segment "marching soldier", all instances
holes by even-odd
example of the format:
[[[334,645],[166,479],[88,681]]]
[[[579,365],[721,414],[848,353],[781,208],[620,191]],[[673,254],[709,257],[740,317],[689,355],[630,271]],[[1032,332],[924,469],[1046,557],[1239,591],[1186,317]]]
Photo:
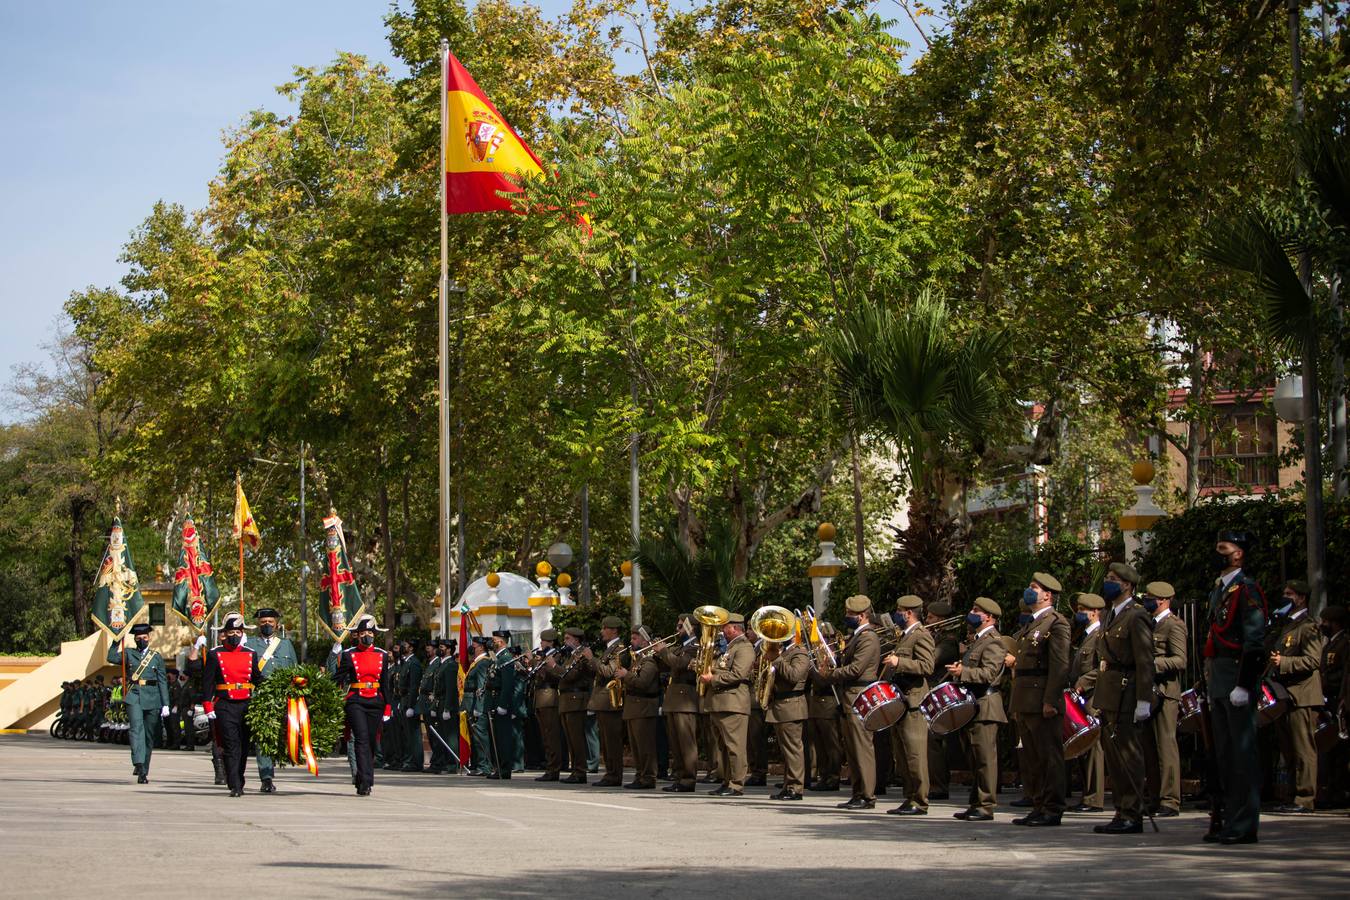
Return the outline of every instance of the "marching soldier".
[[[623,736],[624,728],[621,706],[615,706],[611,701],[608,683],[616,677],[615,672],[625,665],[627,653],[619,638],[623,623],[617,616],[607,616],[602,620],[601,639],[604,644],[602,655],[597,659],[590,647],[583,647],[581,652],[594,677],[587,710],[595,713],[601,741],[601,753],[604,774],[593,786],[608,787],[621,787],[623,774]]]
[[[160,653],[149,649],[149,636],[153,628],[147,623],[137,623],[130,628],[134,646],[126,649],[125,640],[110,647],[107,656],[108,664],[122,665],[128,674],[123,697],[129,724],[129,740],[134,772],[139,784],[147,784],[150,760],[160,721],[169,715],[169,694],[166,668]],[[92,708],[92,700],[86,705]]]
[[[508,630],[494,631],[491,638],[493,655],[488,671],[482,715],[488,719],[491,746],[489,779],[509,780],[512,776],[515,753],[515,731],[513,723],[516,701],[516,667],[509,646],[511,635]]]
[[[832,686],[824,682],[817,682],[808,672],[808,733],[816,776],[815,782],[808,790],[824,792],[839,790],[844,753],[842,741],[838,693]],[[833,643],[837,637],[837,632],[829,622],[822,622],[819,626],[822,639]]]
[[[259,669],[264,679],[276,671],[297,665],[297,655],[293,644],[287,639],[279,637],[276,633],[281,618],[275,609],[263,607],[254,612],[259,635],[246,638],[245,644],[259,656]],[[258,749],[255,761],[262,784],[261,793],[274,793],[274,765],[270,756]]]
[[[1070,623],[1054,608],[1055,596],[1063,590],[1060,582],[1048,573],[1036,572],[1022,595],[1022,605],[1031,617],[1016,635],[1015,662],[1010,700],[1024,754],[1023,780],[1032,809],[1028,815],[1013,820],[1013,824],[1034,827],[1059,826],[1065,805],[1066,783],[1063,749],[1064,692],[1067,688],[1071,637]]]
[[[423,722],[430,747],[430,761],[427,771],[431,774],[442,774],[447,766],[448,755],[442,742],[445,738],[440,729],[439,706],[438,694],[441,681],[441,670],[445,662],[445,641],[438,637],[426,643],[428,658],[419,687],[419,703],[423,711]]]
[[[933,634],[935,647],[933,667],[927,683],[929,691],[947,677],[947,666],[961,659],[959,627],[935,627],[954,616],[952,605],[939,601],[929,605],[925,619],[925,628]],[[935,734],[929,729],[928,738],[928,762],[930,785],[929,800],[944,800],[949,798],[949,779],[946,736]]]
[[[969,821],[992,821],[995,806],[998,778],[997,733],[999,724],[1006,724],[1007,720],[999,688],[1004,672],[1005,649],[997,629],[997,622],[1002,610],[996,602],[986,597],[977,597],[967,617],[971,635],[961,659],[946,668],[952,680],[971,691],[977,698],[976,713],[972,721],[959,735],[974,778],[967,809],[954,814],[954,818]]]
[[[690,666],[697,652],[697,640],[692,634],[692,618],[685,612],[678,617],[678,628],[685,638],[681,643],[661,647],[655,653],[656,662],[669,676],[663,703],[663,707],[670,744],[672,783],[661,790],[668,793],[694,792],[698,772],[698,719],[699,699],[696,687],[696,677]]]
[[[1143,789],[1146,774],[1139,735],[1150,715],[1154,676],[1152,619],[1133,596],[1139,575],[1125,563],[1112,563],[1104,580],[1102,595],[1108,605],[1099,647],[1100,661],[1094,696],[1102,721],[1106,766],[1112,782],[1115,814],[1110,823],[1094,826],[1094,832],[1105,834],[1141,834],[1144,810]]]
[[[852,798],[838,807],[853,810],[875,808],[876,757],[871,733],[865,729],[861,720],[852,710],[851,704],[862,691],[877,678],[880,668],[880,639],[872,623],[874,613],[870,599],[864,595],[854,595],[845,601],[845,626],[853,631],[845,647],[838,666],[825,677],[813,668],[810,676],[813,680],[839,689],[844,745],[850,765]]]
[[[487,775],[491,765],[491,746],[490,727],[485,700],[486,686],[491,662],[488,656],[486,638],[479,636],[472,639],[471,648],[471,662],[465,678],[461,700],[461,707],[467,714],[470,726],[471,763],[467,774],[474,776]]]
[[[1243,568],[1250,545],[1247,533],[1227,531],[1218,534],[1212,567],[1219,571],[1215,586],[1209,596],[1207,621],[1209,626],[1204,647],[1206,685],[1210,699],[1216,757],[1225,794],[1223,830],[1206,833],[1205,841],[1227,844],[1257,843],[1259,827],[1261,772],[1256,736],[1256,700],[1260,695],[1262,674],[1267,660],[1264,650],[1267,610],[1264,595],[1256,581],[1244,573]]]
[[[528,657],[532,667],[538,667],[534,678],[533,705],[544,751],[544,774],[534,779],[541,782],[560,781],[562,735],[559,708],[559,692],[560,670],[556,664],[548,665],[557,657],[558,634],[553,628],[542,630],[540,637],[541,657]]]
[[[715,797],[743,797],[747,766],[747,737],[755,659],[753,647],[745,634],[745,620],[743,614],[731,613],[727,622],[722,627],[722,634],[728,643],[726,649],[716,661],[712,672],[701,674],[699,679],[707,685],[706,704],[723,762],[721,786],[708,792]]]
[[[651,652],[647,652],[639,659],[634,652],[650,646],[650,638],[645,628],[639,626],[630,633],[630,667],[615,670],[624,687],[622,718],[627,728],[628,738],[634,754],[635,772],[633,780],[623,787],[630,789],[654,789],[656,785],[656,726],[660,711],[660,690],[659,667]]]
[[[346,688],[345,717],[353,746],[354,784],[358,796],[367,796],[372,792],[374,776],[374,747],[381,724],[388,727],[393,712],[390,702],[394,690],[391,654],[375,645],[377,626],[374,616],[362,615],[354,625],[355,647],[344,649],[340,642],[334,644],[328,665],[337,684]]]
[[[245,779],[246,752],[251,743],[246,718],[246,714],[254,687],[262,680],[257,653],[244,645],[244,617],[237,613],[228,613],[222,623],[223,645],[213,648],[206,654],[202,688],[203,702],[208,718],[215,722],[222,748],[222,761],[231,798],[242,796]]]
[[[1099,671],[1099,646],[1101,635],[1100,615],[1105,605],[1103,598],[1096,594],[1080,592],[1075,599],[1075,622],[1083,629],[1079,644],[1070,661],[1069,681],[1073,688],[1087,702],[1089,710],[1095,710],[1093,694]],[[1072,813],[1102,812],[1104,806],[1104,788],[1105,772],[1102,739],[1098,738],[1079,759],[1081,763],[1083,791],[1081,803],[1069,809]]]
[[[1180,680],[1186,670],[1188,631],[1185,622],[1171,612],[1170,605],[1176,591],[1169,583],[1158,581],[1146,585],[1142,605],[1153,618],[1154,674],[1154,706],[1149,727],[1143,730],[1143,747],[1147,769],[1146,778],[1146,803],[1156,817],[1174,817],[1179,815],[1181,800],[1181,772],[1177,733],[1181,692]]]
[[[1283,591],[1284,605],[1276,613],[1272,629],[1267,636],[1268,670],[1272,679],[1287,688],[1292,708],[1276,722],[1281,753],[1294,770],[1295,801],[1280,806],[1276,812],[1287,814],[1309,813],[1314,809],[1317,785],[1317,753],[1314,742],[1318,711],[1324,703],[1321,667],[1324,637],[1308,611],[1309,587],[1305,581],[1288,581]]]
[[[897,611],[901,618],[902,631],[895,648],[884,660],[883,677],[889,677],[906,701],[906,710],[902,719],[891,730],[894,757],[905,762],[904,777],[905,800],[900,806],[886,812],[897,815],[927,815],[929,802],[928,740],[929,730],[919,706],[927,692],[926,678],[931,674],[935,652],[933,636],[919,621],[923,605],[921,598],[915,595],[904,595],[897,602]]]
[[[803,730],[808,717],[808,703],[806,697],[806,683],[812,666],[809,654],[804,646],[798,643],[778,644],[766,642],[765,651],[772,669],[773,686],[765,716],[766,721],[774,727],[784,768],[783,787],[769,798],[782,801],[801,801],[806,774]]]
[[[558,675],[559,715],[568,748],[570,775],[561,782],[568,784],[587,784],[587,709],[591,692],[593,674],[580,649],[586,633],[580,628],[570,627],[564,630],[563,645],[560,653],[546,661],[546,668],[556,668]]]
[[[1334,720],[1340,715],[1347,698],[1342,685],[1347,680],[1347,656],[1350,652],[1350,631],[1345,630],[1350,617],[1343,606],[1326,606],[1321,613],[1321,629],[1324,639],[1321,670],[1327,710]],[[1319,765],[1319,770],[1326,782],[1327,805],[1332,808],[1344,807],[1350,796],[1350,743],[1338,740]]]

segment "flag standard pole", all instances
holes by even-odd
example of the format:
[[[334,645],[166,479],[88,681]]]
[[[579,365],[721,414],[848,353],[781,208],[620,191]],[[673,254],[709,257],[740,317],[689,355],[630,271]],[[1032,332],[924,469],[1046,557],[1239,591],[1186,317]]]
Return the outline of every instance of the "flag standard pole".
[[[236,519],[239,561],[239,612],[241,616],[245,615],[245,601],[244,597],[245,583],[244,550],[244,525],[240,512],[240,498],[242,494],[241,475],[237,470],[236,475],[236,506],[235,515]]]
[[[441,600],[441,638],[449,638],[450,585],[449,573],[450,533],[449,510],[450,504],[449,489],[450,467],[448,435],[450,418],[449,390],[448,304],[449,300],[446,150],[447,140],[449,44],[445,38],[440,41],[440,62],[442,78],[440,101],[439,213],[440,217],[439,319],[438,326],[439,360],[439,408],[438,431],[439,455],[439,576]]]

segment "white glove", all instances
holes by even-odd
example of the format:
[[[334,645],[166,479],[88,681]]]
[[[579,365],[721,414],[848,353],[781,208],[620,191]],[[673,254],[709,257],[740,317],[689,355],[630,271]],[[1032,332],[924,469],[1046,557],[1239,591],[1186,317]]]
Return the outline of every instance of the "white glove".
[[[178,710],[179,709],[175,706],[170,709],[170,710],[173,714],[177,714]]]
[[[341,655],[343,648],[341,641],[333,643],[332,652],[335,655]]]
[[[160,714],[161,718],[168,717],[170,711],[169,707],[166,705],[161,707]]]
[[[413,718],[415,715],[415,709],[410,708],[405,711],[405,718]]]
[[[496,714],[500,716],[507,716],[508,712],[506,708],[500,706],[496,708]]]
[[[216,720],[216,712],[212,711],[206,714],[209,720]]]
[[[386,715],[382,717],[382,723],[386,723],[390,720],[390,716]]]
[[[448,721],[452,718],[452,714],[448,711],[441,712],[441,717],[443,721]]]
[[[1240,686],[1235,686],[1230,693],[1229,698],[1231,704],[1236,707],[1245,707],[1250,702],[1250,694],[1248,690]]]
[[[1143,722],[1149,718],[1151,710],[1151,705],[1149,701],[1137,701],[1134,716],[1134,722]]]
[[[204,634],[203,635],[199,635],[196,639],[194,646],[200,649],[206,647],[206,638]]]

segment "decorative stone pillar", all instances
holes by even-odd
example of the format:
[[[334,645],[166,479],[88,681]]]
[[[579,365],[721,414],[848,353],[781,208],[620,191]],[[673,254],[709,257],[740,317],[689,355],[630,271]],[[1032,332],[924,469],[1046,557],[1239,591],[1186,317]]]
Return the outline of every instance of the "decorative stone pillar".
[[[1122,532],[1126,560],[1132,561],[1148,546],[1151,528],[1168,514],[1154,503],[1154,488],[1151,483],[1155,474],[1155,468],[1149,460],[1140,460],[1133,464],[1132,473],[1135,483],[1136,500],[1133,506],[1122,514],[1118,523]]]
[[[821,524],[816,531],[821,553],[811,565],[808,571],[812,583],[813,601],[813,610],[818,618],[823,616],[829,600],[829,590],[834,579],[840,572],[843,564],[835,552],[836,527],[832,524],[827,522]]]
[[[548,561],[540,561],[536,566],[536,572],[538,587],[528,598],[531,615],[531,647],[538,647],[541,632],[551,626],[553,610],[559,603],[558,595],[549,585],[552,566]],[[567,578],[565,574],[559,579]]]
[[[571,607],[577,605],[571,598],[571,577],[567,572],[561,572],[556,579],[559,600],[558,606]]]

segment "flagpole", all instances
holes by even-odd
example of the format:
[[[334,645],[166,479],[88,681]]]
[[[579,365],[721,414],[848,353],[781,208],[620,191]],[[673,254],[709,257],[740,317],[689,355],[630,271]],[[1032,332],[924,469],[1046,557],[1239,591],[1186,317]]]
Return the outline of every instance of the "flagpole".
[[[440,43],[440,64],[442,76],[440,103],[439,187],[440,243],[438,344],[439,348],[439,411],[438,432],[439,454],[439,578],[441,598],[441,638],[449,638],[450,585],[449,572],[450,537],[449,506],[450,451],[448,442],[450,415],[449,401],[448,276],[448,242],[446,164],[449,41],[443,38]]]
[[[241,616],[245,615],[244,585],[245,581],[244,558],[244,531],[242,519],[240,515],[240,504],[239,500],[242,493],[242,489],[240,473],[236,470],[236,507],[235,512],[237,521],[238,533],[239,573],[239,612]]]

